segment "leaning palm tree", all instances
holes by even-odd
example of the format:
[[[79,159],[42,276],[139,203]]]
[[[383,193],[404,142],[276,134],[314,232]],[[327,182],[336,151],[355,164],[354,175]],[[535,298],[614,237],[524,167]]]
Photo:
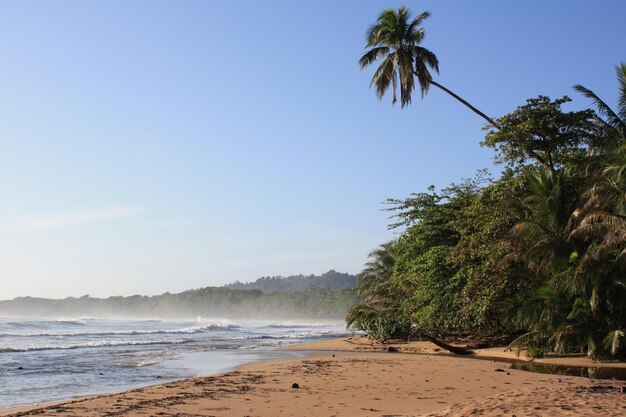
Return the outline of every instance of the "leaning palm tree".
[[[430,16],[430,12],[424,12],[412,19],[409,9],[404,5],[398,9],[386,9],[379,15],[376,24],[372,25],[367,32],[367,42],[366,47],[370,49],[359,59],[359,64],[362,69],[380,59],[384,60],[374,73],[370,86],[375,86],[377,96],[381,99],[391,86],[392,92],[392,103],[397,103],[397,91],[399,86],[401,107],[408,105],[411,101],[412,94],[415,89],[416,79],[423,97],[432,85],[444,91],[462,103],[493,126],[499,128],[496,122],[462,98],[444,86],[433,80],[430,70],[439,71],[439,63],[436,54],[420,45],[425,35],[425,30],[421,26],[422,22]]]

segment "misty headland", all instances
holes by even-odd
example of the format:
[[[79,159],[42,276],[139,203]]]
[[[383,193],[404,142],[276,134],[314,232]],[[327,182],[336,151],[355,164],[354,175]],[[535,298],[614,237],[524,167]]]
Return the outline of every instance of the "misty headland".
[[[253,282],[245,283],[237,282],[221,287],[205,287],[172,294],[168,292],[152,296],[139,295],[125,296],[111,296],[107,298],[95,298],[88,295],[58,299],[31,297],[20,297],[10,300],[0,300],[0,316],[53,317],[141,318],[193,318],[200,317],[227,318],[284,319],[344,319],[347,311],[360,300],[356,292],[357,282],[356,276],[331,270],[320,275],[310,275],[262,277]]]

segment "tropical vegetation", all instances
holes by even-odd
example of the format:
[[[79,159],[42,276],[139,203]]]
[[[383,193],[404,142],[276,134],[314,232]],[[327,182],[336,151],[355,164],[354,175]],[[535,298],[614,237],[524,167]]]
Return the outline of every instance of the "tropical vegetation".
[[[489,123],[482,145],[495,150],[495,161],[504,167],[496,179],[485,171],[440,190],[432,187],[404,198],[387,200],[393,221],[390,227],[399,231],[398,238],[375,249],[359,278],[360,302],[347,313],[347,324],[380,341],[397,338],[426,337],[436,341],[449,334],[511,334],[513,348],[526,349],[531,358],[550,353],[582,352],[595,359],[626,359],[626,63],[616,68],[620,95],[615,110],[587,87],[574,86],[581,103],[590,100],[591,108],[573,111],[564,109],[572,100],[566,96],[554,99],[545,96],[533,97],[513,111],[494,120],[478,112]],[[379,98],[391,90],[394,103],[398,86],[402,108],[410,103],[416,84],[424,94],[434,82],[429,70],[439,71],[438,60],[432,52],[420,46],[424,36],[423,21],[430,15],[426,12],[412,19],[407,7],[384,10],[367,33],[367,51],[359,61],[362,68],[382,58],[371,82]]]

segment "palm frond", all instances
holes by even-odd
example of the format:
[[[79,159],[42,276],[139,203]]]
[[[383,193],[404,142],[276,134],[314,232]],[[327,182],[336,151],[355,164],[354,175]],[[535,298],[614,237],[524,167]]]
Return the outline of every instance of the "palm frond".
[[[414,39],[416,43],[422,42],[424,34],[423,29],[418,29],[421,24],[427,19],[431,16],[431,13],[427,11],[421,13],[415,17],[407,28],[406,35]]]
[[[414,64],[415,70],[415,75],[417,76],[420,87],[421,96],[424,97],[428,93],[431,83],[432,77],[427,67],[424,62],[420,60],[416,60]]]
[[[413,90],[414,92],[415,84],[412,64],[413,60],[412,55],[404,49],[398,52],[398,69],[397,74],[400,79],[401,107],[404,107],[410,103]]]
[[[376,310],[372,307],[368,305],[363,304],[359,304],[352,307],[348,312],[346,316],[346,324],[348,328],[358,328],[361,326],[362,322],[371,318],[377,314]]]
[[[620,329],[609,332],[603,340],[603,344],[606,350],[610,352],[612,355],[616,355],[622,349],[625,338],[625,334],[624,330],[618,330]]]
[[[439,74],[439,63],[438,59],[434,53],[428,49],[424,47],[418,46],[414,46],[414,53],[416,60],[420,60],[426,64],[429,67]]]
[[[375,86],[377,97],[381,100],[393,82],[393,92],[392,103],[396,103],[396,90],[394,74],[395,68],[395,52],[387,56],[375,72],[370,84],[370,86]]]
[[[626,121],[626,63],[622,62],[616,69],[619,87],[618,110],[620,117],[622,121]]]
[[[591,90],[579,84],[574,86],[574,89],[580,93],[584,96],[592,100],[598,112],[607,119],[606,122],[613,127],[617,127],[621,129],[625,129],[626,127],[624,123],[616,113],[602,100]]]
[[[359,60],[359,65],[362,70],[367,66],[371,64],[381,58],[385,55],[389,53],[389,48],[384,46],[375,47],[366,52]]]
[[[535,330],[524,333],[516,338],[509,344],[508,348],[516,348],[516,353],[519,357],[522,349],[526,348],[535,344],[540,340],[544,338],[542,334],[538,330]]]

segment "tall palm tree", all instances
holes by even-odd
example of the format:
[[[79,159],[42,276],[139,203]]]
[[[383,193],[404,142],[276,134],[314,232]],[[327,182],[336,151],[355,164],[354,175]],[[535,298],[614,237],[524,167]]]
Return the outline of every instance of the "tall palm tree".
[[[577,84],[574,88],[592,101],[601,117],[597,117],[599,124],[605,128],[598,145],[592,152],[587,169],[590,180],[582,196],[584,204],[581,208],[580,220],[570,236],[571,240],[582,242],[587,246],[575,271],[573,282],[585,283],[591,296],[589,308],[591,313],[603,318],[602,325],[596,326],[603,330],[604,338],[601,343],[606,352],[623,359],[626,355],[626,104],[626,63],[622,64],[616,68],[619,87],[618,106],[616,112],[602,100],[591,90]]]
[[[570,303],[567,292],[562,289],[561,283],[567,280],[571,274],[569,259],[574,249],[568,241],[570,225],[569,219],[576,206],[568,192],[568,176],[566,171],[555,172],[544,165],[526,171],[525,178],[527,193],[520,201],[513,201],[525,214],[525,219],[517,223],[512,229],[509,236],[513,250],[505,259],[518,265],[519,273],[528,286],[529,292],[523,294],[524,300],[514,319],[521,328],[526,328],[528,332],[515,340],[511,345],[528,347],[530,356],[557,347],[550,340],[556,328],[566,319]]]
[[[524,295],[526,301],[516,316],[518,324],[528,329],[527,333],[514,341],[514,345],[564,352],[578,349],[595,358],[606,356],[624,356],[626,339],[626,265],[626,219],[617,199],[613,198],[624,187],[624,182],[615,171],[602,172],[603,177],[590,185],[589,190],[582,195],[583,204],[578,200],[577,181],[566,169],[555,173],[544,167],[538,167],[526,173],[528,193],[520,202],[528,216],[511,230],[511,237],[514,249],[510,257],[518,262],[528,274],[527,279],[534,291]]]
[[[427,93],[431,85],[439,88],[459,101],[494,127],[499,128],[498,124],[492,119],[450,90],[432,79],[431,70],[439,73],[439,63],[436,54],[420,45],[425,35],[425,30],[421,26],[422,22],[430,16],[430,12],[424,12],[412,19],[409,9],[404,5],[397,9],[387,9],[380,13],[376,23],[370,27],[367,33],[367,42],[366,47],[370,49],[359,59],[359,64],[362,69],[378,60],[384,59],[373,75],[370,87],[375,85],[377,97],[382,98],[389,88],[392,87],[392,103],[397,102],[397,91],[399,83],[401,108],[410,103],[412,94],[415,88],[415,78],[419,85],[422,97]]]

